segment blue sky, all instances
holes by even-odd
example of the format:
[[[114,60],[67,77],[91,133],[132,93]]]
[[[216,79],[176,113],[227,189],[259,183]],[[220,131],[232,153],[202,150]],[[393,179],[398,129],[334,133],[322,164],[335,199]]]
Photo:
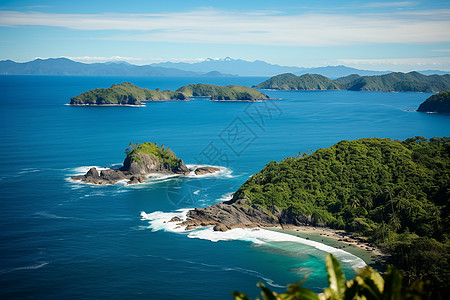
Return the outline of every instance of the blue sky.
[[[283,65],[309,67],[341,64],[362,69],[402,71],[436,69],[450,71],[450,1],[304,1],[300,0],[284,1],[237,1],[189,0],[179,1],[123,1],[67,0],[17,1],[1,0],[0,5],[0,59],[10,59],[21,62],[37,58],[66,57],[82,62],[125,61],[139,65],[165,61],[197,62],[207,58],[221,58],[228,57],[250,60],[260,60]]]

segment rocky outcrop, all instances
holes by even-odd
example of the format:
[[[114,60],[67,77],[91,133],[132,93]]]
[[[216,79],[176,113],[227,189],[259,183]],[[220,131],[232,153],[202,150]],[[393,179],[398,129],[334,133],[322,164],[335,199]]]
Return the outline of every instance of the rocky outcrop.
[[[232,200],[214,205],[204,208],[198,208],[188,211],[186,220],[178,224],[182,226],[186,226],[186,230],[191,230],[201,226],[214,226],[214,231],[225,231],[236,228],[272,227],[280,225],[284,227],[303,225],[321,226],[326,226],[325,223],[316,222],[313,217],[297,214],[288,209],[282,210],[275,206],[267,210],[258,205],[249,205],[247,199],[241,199],[237,200]]]
[[[192,171],[197,175],[203,175],[218,172],[221,170],[215,167],[200,167],[190,170],[181,159],[176,165],[165,162],[150,154],[140,152],[133,155],[128,155],[124,161],[123,166],[118,169],[107,169],[100,172],[94,167],[89,170],[86,174],[79,176],[72,177],[72,179],[81,181],[86,183],[102,185],[113,184],[122,180],[127,180],[127,184],[135,184],[144,182],[149,174],[157,173],[170,174],[187,175]]]
[[[194,173],[197,175],[204,175],[213,173],[221,171],[219,170],[221,169],[214,167],[199,167],[195,169]]]
[[[181,159],[181,162],[175,166],[171,166],[167,163],[163,162],[157,158],[155,156],[140,152],[135,155],[131,156],[127,156],[122,167],[119,170],[125,173],[135,175],[147,175],[153,173],[164,173],[185,175],[189,174],[190,171]]]
[[[268,213],[261,207],[256,205],[252,206],[247,205],[245,200],[239,200],[229,205],[227,202],[217,204],[204,208],[196,208],[188,212],[186,221],[182,222],[181,225],[188,226],[188,228],[194,228],[197,226],[214,226],[214,230],[219,231],[226,231],[230,229],[241,227],[248,228],[268,226],[274,226],[279,224],[277,217]]]
[[[109,169],[103,170],[99,173],[95,167],[92,168],[84,175],[72,177],[72,179],[81,181],[86,183],[103,185],[108,184],[113,184],[122,180],[128,180],[127,184],[135,184],[144,182],[149,174],[156,173],[173,174],[186,175],[190,173],[190,171],[186,166],[182,160],[175,166],[171,166],[167,163],[164,163],[154,156],[141,152],[132,157],[131,156],[127,156],[122,167],[119,169]]]

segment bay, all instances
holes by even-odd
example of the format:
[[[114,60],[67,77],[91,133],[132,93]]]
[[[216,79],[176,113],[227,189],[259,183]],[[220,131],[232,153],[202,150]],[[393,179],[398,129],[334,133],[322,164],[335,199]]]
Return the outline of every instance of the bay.
[[[210,205],[224,200],[252,175],[260,170],[269,162],[310,150],[328,147],[339,141],[370,137],[403,139],[414,136],[450,136],[450,115],[415,113],[419,104],[432,94],[335,91],[262,91],[271,97],[280,99],[254,103],[242,102],[213,102],[200,98],[185,102],[148,102],[145,107],[73,107],[66,105],[71,97],[87,90],[127,81],[145,88],[175,89],[189,83],[233,84],[252,86],[266,79],[254,77],[186,78],[0,76],[1,163],[0,168],[0,297],[5,298],[44,298],[48,299],[95,298],[153,298],[176,299],[182,296],[197,299],[231,299],[231,292],[236,289],[253,297],[259,294],[256,282],[261,281],[281,292],[286,284],[310,275],[305,285],[318,292],[328,284],[323,262],[327,252],[298,242],[274,242],[266,239],[264,244],[246,239],[213,242],[209,240],[189,238],[187,234],[152,230],[148,220],[141,220],[141,212],[171,213],[179,209]],[[123,161],[128,143],[152,141],[168,146],[188,164],[210,164],[223,166],[228,170],[219,176],[198,178],[165,178],[134,186],[96,186],[73,183],[67,179],[87,166],[111,167]],[[352,262],[342,261],[347,277],[355,275]]]

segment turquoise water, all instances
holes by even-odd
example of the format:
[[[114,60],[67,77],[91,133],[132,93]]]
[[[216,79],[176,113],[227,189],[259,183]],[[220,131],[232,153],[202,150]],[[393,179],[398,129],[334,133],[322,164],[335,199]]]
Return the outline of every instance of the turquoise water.
[[[153,298],[176,299],[182,296],[198,299],[231,299],[232,290],[239,290],[255,297],[258,293],[255,282],[262,281],[280,291],[280,287],[309,275],[306,285],[318,291],[327,284],[323,264],[326,252],[304,244],[290,241],[276,242],[266,239],[264,244],[247,239],[213,242],[205,239],[189,238],[186,234],[151,230],[149,220],[141,220],[141,212],[158,212],[169,213],[179,209],[210,205],[225,199],[253,174],[269,162],[302,152],[330,146],[338,141],[369,137],[403,139],[413,136],[450,136],[450,116],[413,112],[430,94],[334,91],[314,92],[280,91],[263,91],[277,100],[254,103],[234,103],[212,102],[200,98],[187,102],[150,102],[144,107],[73,107],[65,105],[71,97],[90,89],[128,81],[145,88],[175,89],[188,83],[200,83],[254,85],[267,78],[132,78],[102,77],[0,76],[1,147],[0,182],[0,297],[5,298],[43,298],[47,299],[92,298]],[[92,186],[70,182],[67,178],[89,166],[109,167],[122,162],[129,142],[155,141],[168,146],[188,164],[212,164],[227,168],[220,176],[199,178],[163,178],[141,185],[128,187],[118,184],[111,186]],[[352,262],[343,261],[346,276],[354,276]]]

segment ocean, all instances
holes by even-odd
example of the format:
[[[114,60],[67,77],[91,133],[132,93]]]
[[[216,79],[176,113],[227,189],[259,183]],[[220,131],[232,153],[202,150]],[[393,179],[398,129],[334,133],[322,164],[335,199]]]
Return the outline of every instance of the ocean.
[[[72,97],[88,90],[126,81],[147,88],[174,89],[190,83],[232,84],[251,86],[267,79],[261,77],[171,78],[44,76],[0,76],[1,147],[0,152],[0,295],[1,299],[14,298],[62,299],[97,298],[127,299],[142,298],[178,299],[183,296],[192,299],[232,299],[231,292],[238,290],[252,297],[259,295],[258,280],[281,293],[286,285],[309,276],[304,285],[319,293],[327,284],[324,260],[327,252],[333,251],[341,262],[348,278],[355,276],[355,268],[365,264],[357,256],[324,245],[265,230],[238,230],[226,233],[214,233],[209,227],[186,233],[166,221],[175,215],[182,216],[186,209],[211,205],[228,199],[253,174],[260,170],[268,163],[311,150],[328,147],[339,141],[370,137],[401,139],[416,136],[450,136],[450,115],[418,113],[414,110],[431,94],[339,91],[262,91],[276,100],[256,102],[212,102],[200,97],[186,102],[147,102],[145,107],[74,107],[66,105]],[[106,167],[118,166],[123,162],[128,144],[148,141],[169,147],[187,164],[221,166],[222,172],[212,176],[169,177],[156,176],[144,184],[130,186],[120,183],[110,186],[93,186],[70,181],[70,176],[83,173],[91,166]]]

